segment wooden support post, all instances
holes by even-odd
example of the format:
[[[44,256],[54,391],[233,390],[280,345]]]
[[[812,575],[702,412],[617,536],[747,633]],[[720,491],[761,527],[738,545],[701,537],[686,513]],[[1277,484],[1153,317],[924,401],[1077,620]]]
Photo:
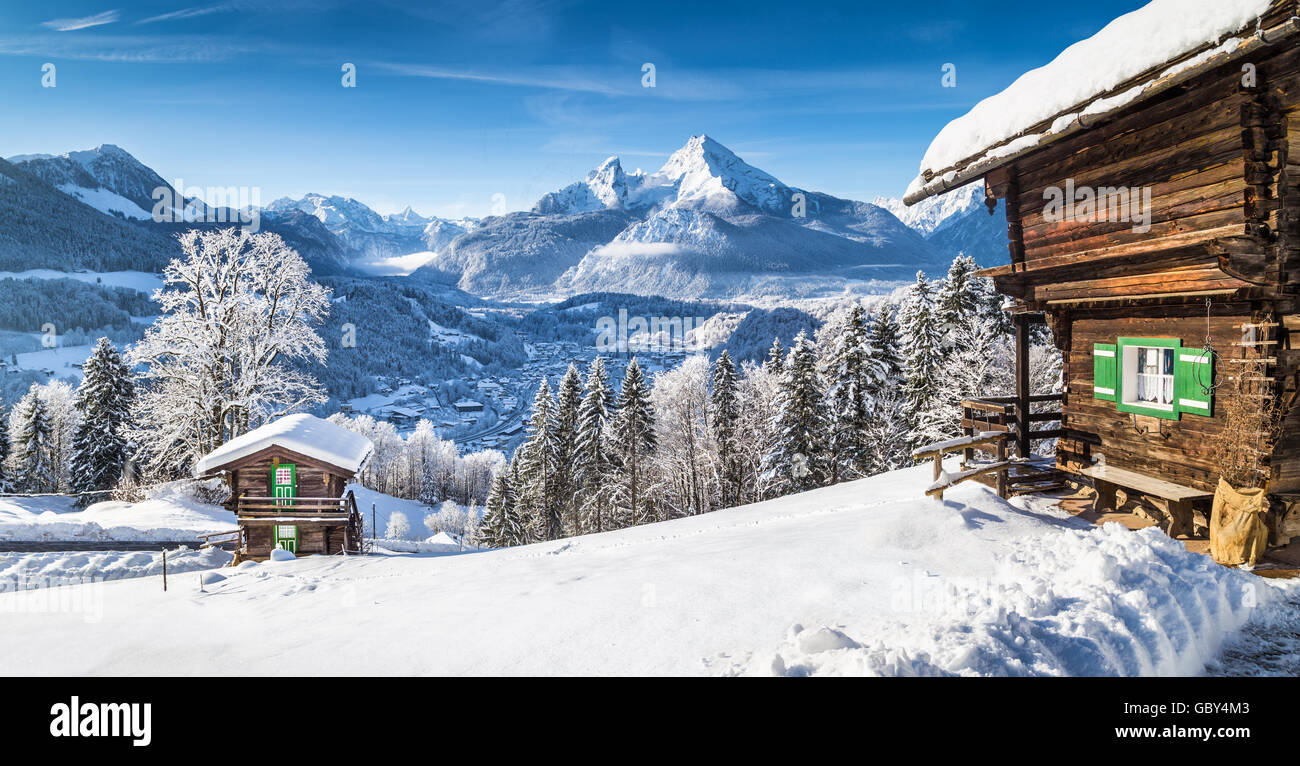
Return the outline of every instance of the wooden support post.
[[[1008,488],[1008,472],[1005,470],[997,472],[995,479],[996,490],[1000,498],[1006,499],[1009,495]],[[996,462],[1001,463],[1006,461],[1007,457],[1006,439],[998,441],[995,450],[996,458]]]
[[[167,569],[166,550],[165,546],[162,550],[162,564],[163,586],[163,590],[167,592]]]
[[[1017,448],[1019,457],[1026,460],[1030,455],[1030,408],[1029,355],[1030,345],[1029,332],[1030,324],[1029,317],[1025,315],[1016,315],[1015,320],[1016,348],[1016,374]]]
[[[935,454],[933,468],[933,481],[936,482],[940,479],[942,471],[942,452],[940,452]],[[943,496],[942,489],[936,495],[937,499],[942,500]]]

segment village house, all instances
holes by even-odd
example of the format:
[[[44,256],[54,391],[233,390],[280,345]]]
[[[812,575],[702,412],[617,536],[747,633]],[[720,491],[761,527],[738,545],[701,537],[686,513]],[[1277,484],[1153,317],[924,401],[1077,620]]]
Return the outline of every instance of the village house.
[[[1057,437],[1055,469],[1095,490],[1098,507],[1113,507],[1117,490],[1142,503],[1175,536],[1199,531],[1221,475],[1267,491],[1271,542],[1280,545],[1299,533],[1295,508],[1300,496],[1300,352],[1289,333],[1300,331],[1300,13],[1296,0],[1227,0],[1209,10],[1169,19],[1174,4],[1153,4],[1118,19],[945,127],[929,148],[905,200],[908,205],[982,179],[989,209],[1005,201],[1009,262],[984,270],[999,292],[1011,297],[1018,341],[1015,396],[966,402],[967,447],[991,432],[999,435],[976,446],[1028,455],[1031,438]],[[1045,321],[1064,359],[1064,393],[1054,396],[1029,391],[1029,329]],[[996,468],[1003,489],[1018,479],[1014,468]],[[1058,418],[1061,427],[1035,431],[1032,424]],[[1039,412],[1059,399],[1060,411]]]
[[[298,555],[360,553],[364,528],[353,494],[346,489],[374,450],[370,439],[307,413],[285,416],[227,442],[198,461],[195,473],[202,478],[223,477],[232,491],[226,506],[236,514],[238,526],[238,555],[241,560],[265,560],[277,547]]]

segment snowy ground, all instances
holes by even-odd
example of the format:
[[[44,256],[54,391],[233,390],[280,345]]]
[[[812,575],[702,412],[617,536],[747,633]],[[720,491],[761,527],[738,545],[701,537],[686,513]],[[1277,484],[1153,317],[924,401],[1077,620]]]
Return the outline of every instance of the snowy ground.
[[[0,540],[29,541],[55,540],[70,541],[178,541],[195,539],[197,534],[226,531],[235,529],[235,516],[223,507],[199,502],[188,495],[185,481],[149,490],[147,499],[138,503],[107,501],[93,504],[84,509],[77,508],[70,497],[40,497],[34,498],[0,497]]]
[[[1096,530],[1063,514],[1047,515],[1012,506],[973,482],[950,491],[944,503],[919,498],[930,469],[921,467],[743,508],[576,539],[490,552],[438,556],[316,557],[221,570],[201,594],[196,586],[163,593],[156,577],[24,594],[0,594],[0,673],[132,674],[314,673],[344,645],[350,659],[333,670],[359,674],[1010,674],[1192,674],[1202,672],[1236,633],[1285,618],[1296,587],[1218,566],[1152,530],[1132,533],[1113,525]],[[71,606],[81,594],[99,605],[97,620]]]
[[[0,553],[0,593],[62,586],[71,584],[162,575],[162,551],[81,551],[83,552]],[[183,547],[167,550],[167,567],[169,576],[200,570],[210,570],[225,566],[233,559],[233,554],[217,548],[198,550],[196,546],[192,548]]]

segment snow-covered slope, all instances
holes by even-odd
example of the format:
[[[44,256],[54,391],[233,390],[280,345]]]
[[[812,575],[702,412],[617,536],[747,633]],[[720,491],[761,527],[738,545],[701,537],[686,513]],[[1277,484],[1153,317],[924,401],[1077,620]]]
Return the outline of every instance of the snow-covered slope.
[[[20,161],[16,157],[10,160],[64,192],[103,212],[142,220],[150,218],[155,202],[153,195],[155,188],[171,186],[168,182],[125,150],[113,144],[104,144],[91,149],[71,152],[59,156],[31,155]]]
[[[0,594],[7,630],[0,632],[0,674],[216,674],[234,667],[245,673],[308,674],[346,645],[350,659],[339,671],[360,674],[637,674],[1125,675],[1199,673],[1227,638],[1254,616],[1263,618],[1281,602],[1283,585],[1215,565],[1154,530],[1134,533],[1112,525],[1098,530],[1058,512],[1029,512],[972,483],[952,490],[943,503],[921,497],[930,469],[918,467],[751,506],[592,536],[461,556],[320,557],[222,570],[227,579],[198,590],[163,592],[152,577],[97,586],[102,618],[89,623],[80,613],[36,613],[17,602],[23,594]]]

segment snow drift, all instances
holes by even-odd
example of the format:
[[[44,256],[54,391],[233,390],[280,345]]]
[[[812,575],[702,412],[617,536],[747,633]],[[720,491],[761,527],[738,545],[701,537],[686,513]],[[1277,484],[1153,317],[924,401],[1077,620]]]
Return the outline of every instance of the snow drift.
[[[1233,633],[1281,608],[1288,587],[1217,565],[1155,531],[1133,533],[1114,526],[1096,529],[1061,512],[1008,503],[974,482],[952,489],[943,503],[921,497],[930,469],[923,466],[740,508],[596,535],[516,548],[461,555],[318,557],[227,570],[203,592],[163,593],[153,577],[102,585],[103,620],[87,625],[77,613],[25,613],[14,594],[1,594],[0,673],[308,673],[346,646],[351,660],[340,671],[361,674],[625,674],[1132,675],[1200,673]]]

